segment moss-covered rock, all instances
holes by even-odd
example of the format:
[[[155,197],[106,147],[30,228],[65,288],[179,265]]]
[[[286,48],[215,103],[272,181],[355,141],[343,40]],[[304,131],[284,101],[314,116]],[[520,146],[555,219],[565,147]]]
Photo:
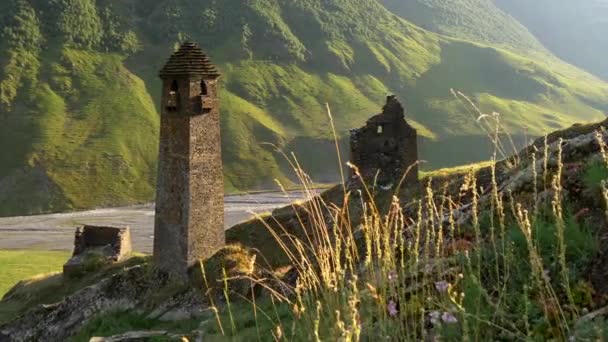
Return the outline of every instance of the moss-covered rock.
[[[245,247],[238,245],[228,245],[217,252],[210,258],[206,260],[201,260],[190,269],[191,281],[193,285],[202,289],[206,294],[214,296],[222,296],[232,293],[244,296],[250,296],[252,290],[255,286],[255,282],[262,273],[260,266],[256,264],[256,255],[250,250]]]

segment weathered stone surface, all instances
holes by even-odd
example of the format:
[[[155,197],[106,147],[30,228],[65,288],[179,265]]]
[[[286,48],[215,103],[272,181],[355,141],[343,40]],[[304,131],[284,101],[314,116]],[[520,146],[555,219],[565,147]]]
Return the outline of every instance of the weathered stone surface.
[[[120,272],[102,279],[95,284],[77,291],[57,303],[35,307],[7,324],[0,326],[0,342],[43,341],[65,341],[79,331],[82,326],[94,318],[108,313],[133,310],[147,312],[153,311],[162,312],[161,307],[169,309],[176,308],[188,309],[193,311],[183,315],[192,318],[202,314],[202,308],[207,307],[201,291],[178,285],[172,278],[158,272],[147,264],[127,268]]]
[[[108,265],[119,262],[123,260],[132,253],[131,236],[129,227],[122,228],[91,226],[78,227],[75,234],[74,250],[73,257],[63,266],[64,274],[68,278],[82,274],[89,267],[94,267],[101,264]]]
[[[207,258],[225,244],[223,198],[224,192],[221,152],[220,124],[217,82],[219,74],[208,58],[195,44],[186,43],[172,57],[160,74],[163,84],[158,178],[157,185],[154,251],[154,261],[161,270],[177,274],[185,278],[188,270],[197,260]]]
[[[417,134],[416,130],[405,121],[404,114],[405,110],[395,96],[389,96],[381,114],[376,115],[369,119],[364,127],[351,131],[351,162],[358,168],[365,181],[373,181],[378,173],[377,182],[384,186],[397,183],[405,176],[404,182],[405,186],[418,184],[418,169]]]
[[[94,285],[83,289],[71,296],[58,303],[40,306],[31,310],[24,315],[0,327],[0,342],[37,341],[63,341],[72,335],[85,323],[94,316],[116,310],[125,310],[134,308],[139,301],[150,292],[146,285],[146,273],[142,267],[138,266],[110,278],[105,279]]]
[[[204,75],[212,78],[216,78],[220,76],[219,72],[209,59],[195,43],[189,42],[185,42],[176,53],[171,56],[169,60],[160,72],[160,77],[181,76],[190,74],[197,75]]]
[[[91,338],[89,342],[141,342],[148,341],[154,338],[158,339],[162,338],[163,340],[174,341],[190,341],[182,335],[172,334],[166,331],[135,331],[109,337],[95,337]]]

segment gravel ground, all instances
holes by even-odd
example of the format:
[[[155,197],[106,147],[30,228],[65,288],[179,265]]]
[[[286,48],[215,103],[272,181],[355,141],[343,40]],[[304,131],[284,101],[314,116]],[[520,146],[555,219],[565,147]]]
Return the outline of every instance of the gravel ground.
[[[127,226],[131,228],[134,251],[149,253],[152,252],[154,219],[154,208],[152,203],[148,205],[102,209],[88,211],[57,214],[0,218],[0,249],[72,250],[75,227],[86,224],[117,226]],[[304,195],[300,192],[291,192],[287,194],[281,193],[261,193],[242,195],[231,195],[225,197],[225,225],[226,229],[238,223],[251,218],[252,212],[265,212],[301,199]]]

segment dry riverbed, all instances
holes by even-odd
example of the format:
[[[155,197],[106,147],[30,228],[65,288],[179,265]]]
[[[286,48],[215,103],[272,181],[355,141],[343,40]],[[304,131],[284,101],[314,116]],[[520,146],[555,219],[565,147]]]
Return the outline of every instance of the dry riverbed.
[[[130,226],[133,240],[133,247],[136,251],[148,253],[152,251],[154,219],[154,206],[148,205],[103,209],[79,212],[18,217],[0,218],[0,249],[72,250],[73,245],[74,231],[77,226],[86,224],[97,225],[122,226]],[[251,218],[252,212],[261,213],[283,206],[303,198],[304,194],[300,192],[278,193],[261,193],[241,195],[230,195],[225,197],[225,227],[229,228],[238,223]]]

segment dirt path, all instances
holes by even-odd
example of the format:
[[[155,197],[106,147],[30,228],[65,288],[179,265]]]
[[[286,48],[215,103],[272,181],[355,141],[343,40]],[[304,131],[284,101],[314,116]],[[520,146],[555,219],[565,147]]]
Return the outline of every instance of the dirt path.
[[[72,250],[73,245],[74,231],[77,226],[85,224],[120,226],[127,226],[131,228],[134,250],[148,253],[152,251],[154,219],[154,209],[152,204],[148,205],[95,210],[69,213],[16,217],[0,218],[0,249]],[[286,195],[282,193],[265,193],[225,196],[225,227],[228,228],[251,217],[251,212],[265,212],[288,204],[302,198],[303,194],[299,192],[291,192]]]

